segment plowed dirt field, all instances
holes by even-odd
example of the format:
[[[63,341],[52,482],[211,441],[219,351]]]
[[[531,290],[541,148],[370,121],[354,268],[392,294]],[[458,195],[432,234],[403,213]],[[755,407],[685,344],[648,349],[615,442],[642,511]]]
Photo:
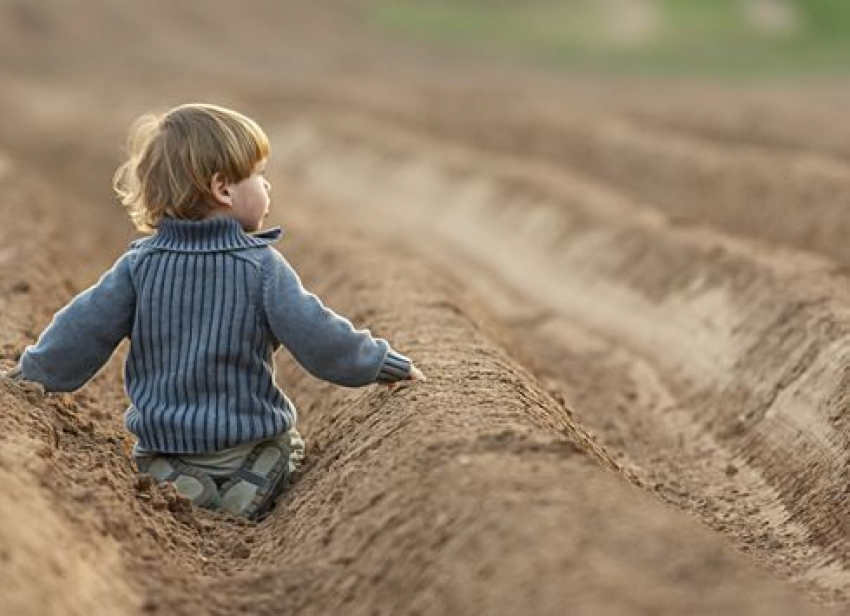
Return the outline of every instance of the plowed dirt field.
[[[310,378],[284,351],[278,354],[278,381],[298,407],[308,458],[304,473],[271,517],[255,526],[191,508],[173,493],[138,481],[129,457],[130,438],[122,426],[124,344],[104,369],[80,392],[53,395],[0,379],[0,614],[223,614],[850,614],[850,123],[850,86],[841,83],[755,86],[573,77],[405,44],[358,25],[355,2],[335,2],[322,9],[295,2],[112,2],[96,0],[76,6],[54,1],[0,3],[0,181],[0,365],[8,369],[66,301],[95,281],[136,235],[109,191],[126,128],[136,115],[193,100],[230,105],[258,119],[272,138],[273,213],[268,222],[286,229],[279,248],[324,302],[412,357],[430,379],[409,387],[345,389]]]

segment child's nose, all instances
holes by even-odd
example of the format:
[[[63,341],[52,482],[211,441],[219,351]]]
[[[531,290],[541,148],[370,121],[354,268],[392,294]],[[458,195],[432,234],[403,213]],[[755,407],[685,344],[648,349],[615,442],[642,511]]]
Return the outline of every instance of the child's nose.
[[[264,179],[264,181],[265,187],[267,192],[271,192],[272,188],[272,187],[269,181]]]

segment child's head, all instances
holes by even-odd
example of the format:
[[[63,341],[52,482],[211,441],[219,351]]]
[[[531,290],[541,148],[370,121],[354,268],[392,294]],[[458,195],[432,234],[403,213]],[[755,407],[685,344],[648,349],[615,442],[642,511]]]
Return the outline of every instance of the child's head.
[[[221,205],[221,189],[227,194],[227,185],[236,185],[256,173],[270,153],[269,139],[254,121],[234,111],[209,104],[187,104],[175,108],[162,115],[146,114],[133,123],[128,141],[129,158],[115,173],[113,186],[137,228],[144,231],[155,229],[164,217],[199,221]]]

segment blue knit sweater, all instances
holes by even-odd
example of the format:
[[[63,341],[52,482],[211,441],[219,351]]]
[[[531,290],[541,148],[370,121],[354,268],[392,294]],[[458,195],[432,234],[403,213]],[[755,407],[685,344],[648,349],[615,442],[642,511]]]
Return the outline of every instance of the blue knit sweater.
[[[249,235],[232,218],[218,217],[199,222],[164,219],[155,235],[131,243],[130,248],[100,280],[57,313],[35,345],[27,347],[19,362],[23,378],[42,384],[49,391],[72,391],[82,386],[105,364],[118,344],[128,335],[131,342],[124,373],[126,390],[132,404],[124,415],[127,428],[137,436],[139,450],[172,453],[206,453],[281,434],[295,425],[295,409],[275,382],[274,353],[282,343],[305,369],[317,377],[344,386],[356,387],[378,382],[389,383],[408,377],[411,362],[367,330],[355,330],[350,321],[336,314],[303,287],[296,273],[279,252],[270,246],[282,233],[280,227]]]

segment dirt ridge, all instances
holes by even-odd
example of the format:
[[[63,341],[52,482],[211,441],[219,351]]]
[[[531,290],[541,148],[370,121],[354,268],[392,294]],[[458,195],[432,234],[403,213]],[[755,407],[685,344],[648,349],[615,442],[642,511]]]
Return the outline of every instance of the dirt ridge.
[[[534,114],[506,103],[483,106],[482,101],[471,99],[466,105],[480,108],[480,112],[469,118],[455,115],[456,101],[445,109],[424,95],[405,101],[404,107],[395,107],[390,99],[359,101],[353,109],[349,100],[343,109],[333,102],[332,93],[316,101],[328,117],[355,113],[375,121],[405,126],[417,132],[463,142],[495,155],[521,157],[526,161],[549,165],[568,175],[580,175],[631,196],[632,200],[686,224],[703,224],[730,235],[823,255],[834,260],[839,267],[850,265],[850,253],[845,239],[850,233],[850,220],[846,205],[850,191],[850,167],[842,158],[803,150],[774,152],[759,146],[719,142],[632,119],[627,115],[579,108],[537,110]]]
[[[384,262],[385,246],[375,246],[367,236],[348,237],[334,210],[300,199],[302,205],[288,217],[291,238],[283,248],[315,290],[358,322],[363,319],[418,357],[431,378],[429,389],[412,387],[393,392],[339,389],[309,378],[290,361],[281,357],[281,377],[298,404],[311,442],[311,465],[276,515],[257,527],[245,527],[190,509],[173,495],[138,482],[126,457],[128,438],[121,427],[120,352],[83,393],[46,397],[6,387],[2,393],[5,447],[43,448],[51,467],[49,482],[30,485],[77,535],[96,546],[116,545],[124,573],[113,590],[115,601],[103,603],[111,613],[229,613],[238,608],[261,614],[291,609],[306,613],[370,610],[470,613],[484,606],[496,614],[531,608],[538,613],[561,613],[564,575],[571,580],[571,600],[579,612],[626,613],[638,601],[658,613],[722,613],[733,605],[752,614],[817,613],[816,609],[724,548],[691,521],[666,509],[589,460],[605,453],[495,340],[510,342],[498,324],[452,283],[406,253],[389,268]],[[57,263],[45,240],[24,248],[37,232],[11,240],[34,263]],[[29,299],[55,293],[45,282],[67,275],[61,263],[30,282]],[[556,548],[531,567],[526,555],[542,532]],[[19,221],[25,227],[52,206],[28,199]],[[649,545],[677,546],[674,559],[665,551],[637,549],[623,553],[622,545],[650,537]],[[55,430],[17,423],[33,411],[24,405],[26,397]],[[619,597],[606,592],[607,584],[632,581],[637,570],[643,582]],[[82,612],[88,603],[65,586],[65,604]],[[4,329],[14,342],[27,336],[18,326]],[[579,554],[595,562],[596,575],[590,578]],[[586,519],[601,521],[586,544]],[[381,265],[385,275],[379,279],[369,273]],[[414,280],[404,274],[414,266],[420,273]],[[13,598],[5,593],[0,596],[4,609]],[[45,559],[46,553],[34,552],[26,558]],[[33,325],[50,315],[43,309]]]
[[[770,254],[704,230],[666,226],[654,216],[627,217],[622,211],[598,212],[574,197],[568,208],[532,183],[527,196],[514,177],[502,178],[499,171],[516,167],[510,164],[486,165],[483,155],[459,157],[451,147],[440,153],[432,138],[423,139],[418,151],[410,134],[405,140],[369,121],[359,128],[326,122],[320,134],[298,126],[279,133],[282,154],[297,180],[320,195],[370,211],[370,220],[388,221],[387,228],[427,236],[456,249],[456,258],[481,261],[523,291],[525,297],[580,321],[587,330],[604,332],[648,358],[679,385],[677,405],[730,449],[736,463],[757,469],[781,503],[770,525],[778,530],[789,521],[804,525],[797,535],[798,553],[814,571],[843,560],[847,553],[848,501],[840,496],[848,467],[846,429],[847,372],[840,367],[850,365],[850,318],[841,277],[835,279],[828,262],[790,266]],[[821,553],[818,558],[806,553],[807,546]],[[394,206],[404,201],[404,213]]]

